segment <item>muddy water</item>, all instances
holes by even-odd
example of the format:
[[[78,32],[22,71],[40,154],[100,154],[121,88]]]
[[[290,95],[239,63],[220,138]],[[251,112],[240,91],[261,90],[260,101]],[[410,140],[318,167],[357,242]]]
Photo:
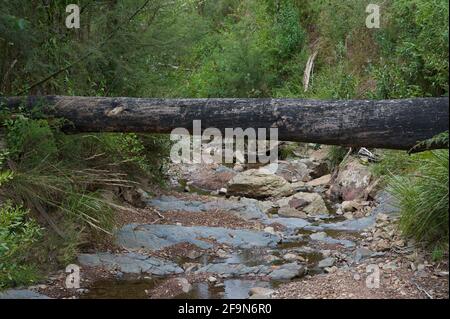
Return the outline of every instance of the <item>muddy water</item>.
[[[104,280],[95,282],[88,292],[81,297],[83,299],[148,299],[146,291],[154,288],[164,279],[137,279],[129,280],[119,279]],[[176,299],[245,299],[249,297],[249,292],[251,288],[256,287],[273,288],[274,284],[266,281],[238,279],[226,279],[219,288],[205,282],[192,284],[192,290],[188,293],[182,293],[174,297]]]
[[[223,287],[214,287],[206,283],[197,283],[193,285],[192,291],[186,294],[181,294],[174,298],[178,299],[245,299],[249,297],[249,292],[251,288],[256,287],[272,288],[274,286],[269,282],[255,280],[233,279],[228,279],[223,282]]]
[[[110,279],[106,280],[101,280],[94,283],[87,293],[81,296],[82,299],[146,299],[148,298],[145,291],[153,288],[157,286],[161,279]]]
[[[88,292],[81,297],[84,299],[147,299],[146,290],[150,290],[156,287],[164,281],[164,277],[145,278],[127,277],[128,278],[101,280],[93,283]],[[177,299],[244,299],[248,298],[250,289],[255,287],[274,288],[282,282],[274,281],[265,281],[258,279],[249,279],[232,278],[224,280],[222,284],[218,286],[204,282],[192,284],[192,290],[188,293],[182,293],[174,297]],[[296,248],[301,248],[305,246],[306,242],[292,242],[294,243],[281,244],[277,247],[272,249],[263,248],[243,249],[233,252],[226,258],[215,258],[206,255],[201,257],[197,260],[203,264],[212,263],[242,264],[247,266],[268,265],[279,265],[289,262],[282,259],[283,254],[289,249]],[[298,255],[305,258],[309,274],[315,274],[322,271],[315,266],[323,257],[320,253],[314,252],[306,252],[298,251]],[[276,260],[266,260],[269,255],[276,257]]]

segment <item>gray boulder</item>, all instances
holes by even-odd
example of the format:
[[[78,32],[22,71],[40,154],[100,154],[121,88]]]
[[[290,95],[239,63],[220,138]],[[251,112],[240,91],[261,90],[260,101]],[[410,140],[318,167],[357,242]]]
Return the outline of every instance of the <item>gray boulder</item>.
[[[269,275],[269,277],[273,280],[287,280],[303,276],[305,273],[305,267],[299,264],[294,262],[294,263],[285,264],[283,265],[279,268],[272,271]]]
[[[30,290],[24,289],[12,289],[1,292],[0,293],[0,299],[51,299],[51,298],[47,296]]]
[[[78,256],[79,263],[84,266],[95,267],[104,267],[111,270],[118,270],[123,273],[132,274],[139,274],[143,273],[157,275],[167,275],[183,273],[183,269],[176,264],[170,261],[155,257],[150,257],[134,253],[118,254],[118,255],[107,253],[98,253],[96,254],[82,254]]]
[[[292,194],[293,190],[292,186],[283,178],[263,169],[251,169],[238,174],[229,181],[227,189],[229,194],[254,198],[280,197]]]
[[[271,234],[264,232],[235,229],[230,229],[219,227],[215,227],[197,226],[189,227],[173,225],[145,225],[132,224],[124,226],[117,234],[116,239],[118,245],[130,249],[137,249],[142,248],[155,251],[173,245],[180,243],[190,243],[204,249],[213,248],[212,240],[218,243],[240,248],[248,248],[266,246],[275,246],[281,240],[278,235]]]

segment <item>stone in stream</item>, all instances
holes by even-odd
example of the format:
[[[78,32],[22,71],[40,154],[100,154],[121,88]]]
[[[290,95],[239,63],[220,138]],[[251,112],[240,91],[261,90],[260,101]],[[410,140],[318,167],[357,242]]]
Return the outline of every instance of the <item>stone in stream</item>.
[[[329,184],[331,180],[331,174],[326,174],[328,175],[325,175],[316,179],[309,181],[304,185],[307,187],[314,187],[323,186]]]
[[[186,278],[176,278],[176,280],[179,286],[180,286],[183,293],[188,293],[192,290],[192,286]]]
[[[179,211],[191,213],[202,212],[215,211],[217,210],[229,212],[246,220],[265,219],[267,216],[263,209],[267,209],[269,206],[272,207],[272,202],[258,202],[257,200],[243,199],[239,201],[220,199],[216,199],[204,202],[200,201],[179,199],[173,196],[161,196],[161,197],[148,201],[148,205],[154,207],[163,212],[170,211]]]
[[[351,158],[340,170],[330,189],[330,194],[332,198],[341,198],[345,201],[348,201],[358,199],[362,199],[365,193],[364,192],[369,186],[371,182],[372,175],[368,166],[361,164],[357,158]]]
[[[277,217],[264,221],[264,223],[269,225],[274,224],[279,224],[287,228],[290,232],[297,230],[302,229],[311,225],[310,222],[306,221],[305,219],[297,218],[292,218]]]
[[[198,269],[195,273],[207,273],[223,275],[234,276],[262,275],[260,276],[268,275],[271,271],[271,267],[264,265],[252,266],[248,266],[241,264],[219,263],[214,264],[208,264]]]
[[[183,170],[182,174],[184,179],[189,180],[189,184],[194,187],[200,190],[205,191],[215,191],[223,187],[231,179],[236,175],[236,172],[232,169],[225,166],[214,164],[192,164],[190,165],[184,165],[178,166]]]
[[[116,239],[118,245],[130,249],[137,249],[142,248],[154,251],[162,249],[166,247],[180,243],[190,243],[204,249],[212,248],[213,244],[211,241],[239,248],[248,248],[269,246],[274,247],[282,239],[277,235],[271,234],[266,232],[224,228],[218,227],[194,226],[190,227],[171,225],[147,225],[132,224],[124,226],[117,234]]]
[[[351,200],[353,201],[346,201],[342,202],[341,206],[343,212],[352,212],[357,210],[363,206],[363,203],[359,201],[355,200]]]
[[[273,280],[287,280],[303,276],[305,273],[305,267],[295,262],[292,263],[286,264],[285,264],[274,270],[269,274],[269,277]]]
[[[288,197],[281,199],[276,202],[279,205],[281,212],[286,215],[279,214],[280,216],[289,217],[295,217],[302,218],[303,215],[301,213],[311,216],[328,215],[329,213],[328,209],[321,195],[314,193],[310,193],[300,192]],[[299,215],[292,214],[292,209],[299,211]]]
[[[275,207],[276,209],[276,204],[271,201],[263,201],[250,198],[249,198],[244,197],[240,198],[239,203],[240,203],[247,206],[248,207],[253,211],[253,207],[255,207],[264,213],[266,215],[261,215],[259,219],[265,219],[267,214],[271,213],[271,212]],[[242,215],[245,220],[245,214]]]
[[[331,257],[327,257],[319,262],[318,265],[319,268],[328,268],[333,266],[335,262],[335,258]]]
[[[11,289],[1,292],[0,293],[0,299],[51,299],[51,298],[45,295],[26,289]]]
[[[309,171],[308,167],[303,163],[296,161],[286,162],[288,161],[278,161],[275,173],[275,175],[279,176],[291,183],[301,181],[306,181],[310,180]]]
[[[79,254],[78,259],[79,263],[84,266],[95,267],[104,267],[110,270],[117,270],[127,274],[139,274],[143,273],[157,275],[169,275],[183,273],[183,269],[176,264],[170,261],[155,257],[150,257],[134,253],[119,254],[103,253],[98,253],[96,254]]]
[[[399,209],[396,204],[395,199],[391,195],[384,191],[378,194],[375,199],[379,204],[370,211],[370,216],[334,223],[328,223],[320,225],[317,229],[325,230],[326,229],[344,231],[351,231],[353,232],[362,231],[373,226],[376,222],[376,217],[381,213],[387,214],[389,216],[395,216],[399,214]]]
[[[317,233],[311,234],[309,237],[313,240],[314,240],[330,244],[339,244],[344,246],[348,248],[356,246],[355,245],[355,243],[349,240],[343,239],[337,239],[330,237],[324,232],[319,232]]]
[[[261,287],[253,287],[255,288],[251,288],[249,292],[250,298],[248,299],[268,299],[274,292],[274,290],[269,288]]]
[[[374,253],[374,252],[364,247],[360,247],[355,250],[355,255],[354,260],[357,264],[358,263],[364,259],[367,258],[371,257]]]
[[[294,261],[299,259],[299,256],[295,254],[291,253],[285,253],[287,254],[283,255],[283,259],[290,261]]]
[[[282,177],[274,174],[266,170],[260,169],[251,169],[238,174],[228,182],[228,194],[253,198],[281,197],[290,195],[294,191],[292,186]]]
[[[235,277],[244,276],[267,276],[273,280],[287,280],[302,276],[305,272],[305,267],[295,262],[282,265],[275,269],[268,265],[248,266],[241,264],[219,263],[206,265],[198,269],[195,273],[208,273]]]
[[[291,207],[286,206],[282,206],[278,211],[278,214],[279,216],[284,217],[291,218],[289,217],[296,218],[300,218],[304,219],[308,217],[308,215],[304,212]]]

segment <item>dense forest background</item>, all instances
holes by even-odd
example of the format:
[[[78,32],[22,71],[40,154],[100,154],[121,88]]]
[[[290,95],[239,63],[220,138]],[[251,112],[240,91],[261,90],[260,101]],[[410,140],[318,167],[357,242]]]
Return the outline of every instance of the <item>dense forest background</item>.
[[[365,24],[367,4],[374,1],[334,0],[181,0],[124,1],[112,0],[95,1],[85,0],[76,1],[81,7],[81,29],[66,29],[66,5],[75,1],[26,0],[12,1],[0,0],[0,96],[59,94],[64,95],[154,97],[280,97],[330,99],[389,99],[411,97],[448,96],[448,26],[449,4],[444,0],[386,0],[381,2],[381,29],[368,29]],[[146,177],[148,184],[161,179],[167,148],[166,137],[130,134],[98,134],[67,136],[59,132],[59,120],[32,120],[30,111],[12,114],[2,108],[2,147],[0,157],[0,200],[2,207],[0,218],[0,287],[29,283],[38,278],[44,264],[46,270],[66,264],[91,237],[109,233],[114,225],[114,207],[101,196],[102,187],[127,186]],[[398,152],[385,152],[386,160],[376,168],[380,176],[394,176],[390,186],[404,197],[410,213],[404,219],[404,228],[407,234],[432,243],[437,255],[449,248],[441,245],[448,240],[448,150],[411,156]],[[431,186],[422,180],[416,189],[400,189],[418,167],[429,167],[421,173],[439,175]],[[417,221],[414,214],[422,209],[419,202],[411,202],[425,191],[425,199],[430,202],[429,196],[436,197],[435,206],[425,219]],[[304,71],[310,56],[316,57],[307,91],[304,85]],[[330,156],[337,163],[347,151],[336,147]],[[439,190],[430,194],[431,187],[443,185]]]

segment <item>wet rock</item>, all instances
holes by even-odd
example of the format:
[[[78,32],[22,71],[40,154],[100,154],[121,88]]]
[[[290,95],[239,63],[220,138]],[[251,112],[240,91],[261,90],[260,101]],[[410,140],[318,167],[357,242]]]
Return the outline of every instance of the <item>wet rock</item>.
[[[308,158],[309,156],[309,160],[314,161],[322,162],[326,161],[330,147],[331,146],[326,145],[322,145],[317,149],[316,149],[309,151]]]
[[[377,241],[371,245],[372,248],[379,252],[386,251],[390,249],[390,245],[389,241],[385,239],[382,239]]]
[[[196,263],[185,263],[182,265],[185,272],[185,273],[189,273],[194,271],[198,269],[201,265],[202,264]]]
[[[51,298],[47,296],[30,290],[24,289],[12,289],[1,292],[0,293],[0,299],[51,299]]]
[[[197,270],[196,273],[208,273],[220,275],[222,278],[224,275],[229,276],[246,276],[258,274],[263,276],[269,274],[272,269],[268,266],[264,265],[252,266],[248,266],[241,264],[219,263],[214,264],[209,264],[202,267]]]
[[[311,168],[310,176],[314,179],[316,179],[326,175],[330,173],[329,167],[327,163],[324,161],[312,161],[313,164]]]
[[[79,263],[84,266],[95,267],[103,267],[109,270],[118,270],[127,274],[139,274],[144,273],[156,275],[167,275],[183,273],[183,270],[178,265],[170,261],[155,257],[151,257],[134,253],[119,254],[101,253],[95,254],[82,254],[78,256]]]
[[[231,255],[224,250],[222,249],[218,249],[216,253],[219,258],[229,258],[230,256]]]
[[[383,213],[381,213],[377,215],[376,219],[377,223],[379,221],[385,222],[389,220],[389,216]]]
[[[370,184],[372,178],[372,174],[367,166],[361,164],[358,159],[353,158],[348,161],[339,171],[338,175],[332,185],[330,189],[330,194],[332,198],[341,198],[345,201],[349,201],[357,199],[362,199],[364,196],[364,192]]]
[[[347,212],[342,215],[348,220],[353,220],[354,218],[353,214],[351,212]]]
[[[317,241],[325,240],[327,238],[327,234],[324,232],[316,232],[318,233],[311,234],[310,237],[312,240],[319,240]]]
[[[217,278],[213,276],[209,276],[211,277],[208,277],[208,282],[213,283],[217,282]]]
[[[186,257],[192,260],[194,260],[199,258],[204,254],[200,251],[196,250],[193,250],[189,251],[186,255]]]
[[[154,207],[163,212],[170,211],[180,211],[192,213],[200,212],[215,211],[215,210],[226,211],[247,220],[263,219],[267,218],[266,213],[261,209],[267,209],[268,205],[272,205],[271,203],[261,202],[256,200],[242,199],[239,201],[223,199],[214,199],[206,202],[191,200],[185,200],[179,199],[173,196],[161,196],[161,197],[153,199],[148,202],[148,205]]]
[[[381,184],[381,180],[380,178],[376,180],[369,185],[364,192],[364,200],[372,200],[376,198],[378,194],[382,187]]]
[[[335,258],[331,257],[327,257],[319,262],[318,265],[319,268],[328,268],[333,266],[335,262]]]
[[[192,290],[192,286],[186,278],[176,278],[176,280],[179,286],[180,286],[183,293],[188,293]]]
[[[290,261],[294,261],[298,259],[298,256],[296,254],[290,253],[286,253],[288,254],[283,255],[283,259]]]
[[[286,180],[291,183],[301,181],[307,181],[311,179],[309,175],[310,172],[308,168],[304,163],[298,162],[292,162],[278,161],[278,166],[275,174],[282,177]]]
[[[355,246],[355,243],[349,240],[343,239],[337,239],[330,237],[324,232],[320,232],[309,235],[311,236],[309,237],[313,240],[319,241],[330,244],[339,244],[349,248]]]
[[[271,264],[269,263],[273,263],[276,262],[280,260],[280,258],[274,255],[266,255],[268,256],[264,256],[263,258],[265,262]]]
[[[352,201],[346,201],[342,202],[341,206],[343,211],[346,212],[353,212],[357,210],[362,206],[361,202],[354,200]]]
[[[299,198],[295,197],[288,202],[289,207],[298,210],[302,210],[300,209],[304,208],[310,204],[311,203],[303,198]]]
[[[357,264],[358,263],[363,260],[372,256],[373,254],[373,252],[367,248],[363,247],[360,247],[355,250],[355,255],[354,260]]]
[[[190,227],[170,225],[145,225],[132,224],[124,226],[118,233],[116,241],[118,245],[130,249],[144,248],[150,250],[159,250],[169,246],[184,242],[193,244],[204,249],[212,248],[213,244],[211,240],[218,243],[241,248],[249,248],[261,246],[275,246],[280,240],[279,236],[263,232],[235,229],[230,229],[218,227],[194,226]]]
[[[256,216],[259,219],[264,219],[266,215],[270,213],[275,207],[276,205],[271,201],[263,201],[250,198],[242,197],[241,197],[239,201],[239,202],[247,207],[246,211],[249,211],[244,215],[251,216],[249,212],[254,212],[253,214],[254,218],[252,219],[257,219]],[[260,216],[259,211],[263,212],[265,214]]]
[[[221,188],[229,182],[236,174],[234,170],[225,166],[220,165],[216,167],[213,165],[195,165],[187,172],[185,172],[185,176],[191,180],[191,185],[199,189],[206,191],[212,191],[217,190]]]
[[[260,287],[255,287],[250,289],[249,294],[251,297],[255,297],[251,299],[257,299],[270,298],[270,297],[274,292],[274,290],[268,288]]]
[[[306,182],[305,186],[309,187],[313,187],[324,186],[329,184],[331,180],[331,174],[328,174],[321,177],[314,179],[310,181]]]
[[[305,212],[286,206],[282,207],[278,210],[278,215],[282,217],[284,217],[291,218],[289,217],[298,218],[307,218],[308,216]]]
[[[295,262],[293,263],[285,264],[274,270],[269,274],[269,277],[273,280],[287,280],[303,276],[305,273],[305,267]]]
[[[378,215],[379,213],[383,213],[390,216],[396,216],[399,214],[400,210],[398,207],[396,200],[392,195],[385,191],[383,191],[378,193],[375,199],[378,204],[373,208],[372,213],[374,215]]]
[[[263,231],[270,234],[274,234],[275,235],[276,233],[273,227],[265,227]]]
[[[271,173],[261,169],[251,169],[238,174],[228,182],[228,193],[232,195],[244,196],[252,198],[257,198],[278,197],[287,196],[291,194],[293,190],[289,183],[282,177],[272,174]]]
[[[300,229],[302,229],[310,225],[310,223],[304,219],[298,218],[294,218],[274,217],[276,218],[271,218],[271,219],[264,222],[264,223],[269,224],[279,224],[285,227],[290,231],[294,231]]]
[[[299,192],[292,196],[276,201],[283,213],[283,208],[285,208],[285,212],[292,215],[290,209],[295,209],[291,206],[296,206],[295,203],[303,203],[300,205],[296,205],[300,208],[296,209],[297,210],[306,214],[309,216],[328,215],[329,213],[328,209],[323,199],[319,194],[315,193],[309,193]],[[299,216],[288,216],[291,217],[297,217]]]
[[[325,267],[324,270],[326,273],[334,273],[339,269],[335,266],[331,266],[333,267]]]

